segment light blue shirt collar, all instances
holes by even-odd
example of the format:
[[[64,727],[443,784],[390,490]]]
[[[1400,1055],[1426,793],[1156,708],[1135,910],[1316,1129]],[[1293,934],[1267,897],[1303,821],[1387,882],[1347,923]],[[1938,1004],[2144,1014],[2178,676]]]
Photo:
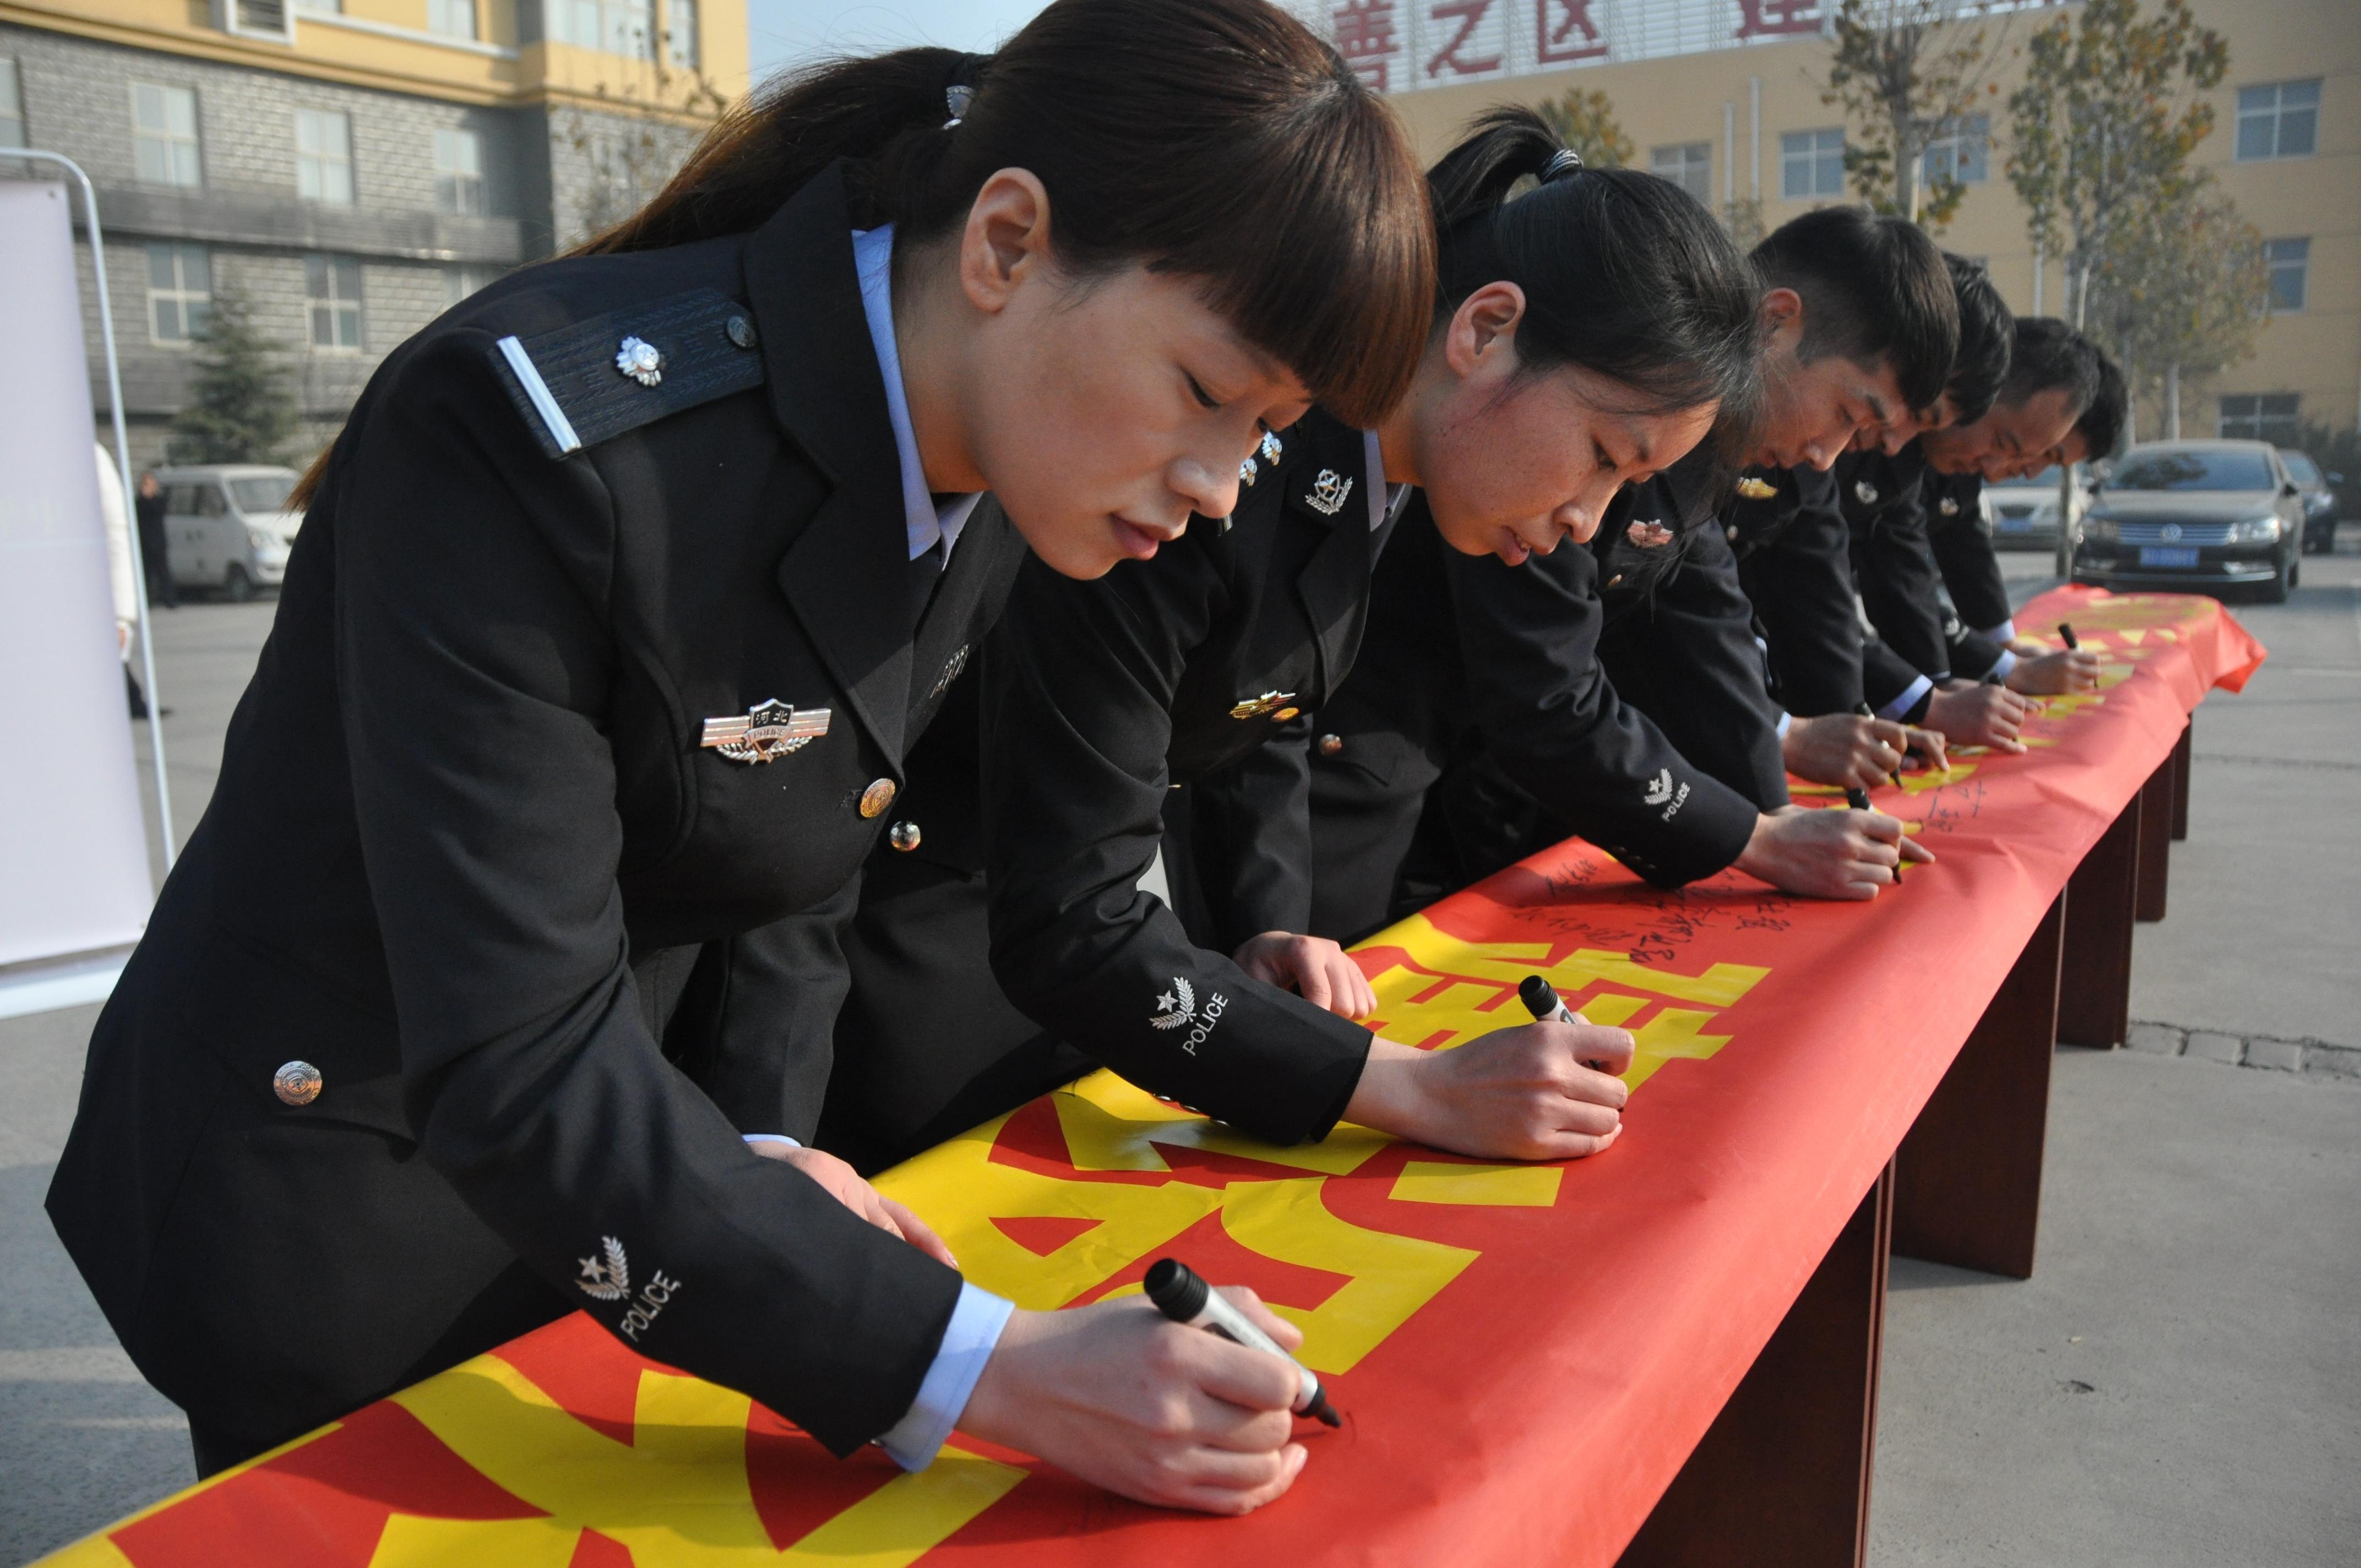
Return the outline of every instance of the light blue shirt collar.
[[[1386,481],[1379,437],[1375,430],[1364,430],[1367,495],[1370,516],[1370,528],[1373,533],[1400,510],[1411,487],[1406,484],[1389,484]]]
[[[914,562],[941,542],[945,563],[981,497],[980,493],[955,496],[938,508],[927,485],[918,455],[900,366],[891,305],[891,262],[895,227],[889,224],[872,230],[852,232],[851,239],[866,323],[882,376],[898,457],[906,508],[908,558]]]

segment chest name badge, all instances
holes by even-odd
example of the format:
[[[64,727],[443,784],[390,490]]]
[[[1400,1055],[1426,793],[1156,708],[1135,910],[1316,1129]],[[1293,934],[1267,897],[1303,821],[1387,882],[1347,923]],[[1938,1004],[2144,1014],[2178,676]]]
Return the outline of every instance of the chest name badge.
[[[752,707],[743,716],[706,718],[699,747],[717,750],[726,760],[749,763],[766,763],[800,749],[829,732],[832,710],[824,708],[800,710],[772,698]]]

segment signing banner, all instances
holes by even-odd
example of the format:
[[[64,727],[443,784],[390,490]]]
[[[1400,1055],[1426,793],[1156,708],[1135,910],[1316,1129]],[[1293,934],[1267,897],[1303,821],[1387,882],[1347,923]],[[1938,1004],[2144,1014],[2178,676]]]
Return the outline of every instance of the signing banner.
[[[607,1568],[768,1563],[1108,1565],[1205,1562],[1611,1564],[1680,1467],[1886,1162],[2070,872],[2170,750],[2210,685],[2240,686],[2263,650],[2210,599],[2060,590],[2019,616],[2027,626],[2069,620],[2106,662],[2099,693],[2046,703],[2023,757],[1957,754],[1951,768],[1878,793],[1939,858],[1870,904],[1806,903],[1730,873],[1674,894],[1650,888],[1587,845],[1572,841],[1444,901],[1361,947],[1388,1037],[1441,1049],[1522,1019],[1517,982],[1538,971],[1589,1018],[1631,1028],[1640,1046],[1624,1135],[1604,1156],[1561,1166],[1494,1165],[1449,1157],[1347,1124],[1318,1146],[1258,1145],[1101,1073],[933,1149],[879,1182],[940,1230],[973,1280],[1029,1308],[1052,1309],[1137,1289],[1149,1262],[1171,1253],[1217,1282],[1248,1284],[1306,1332],[1303,1354],[1345,1416],[1342,1431],[1301,1427],[1312,1461],[1288,1497],[1242,1520],[1219,1520],[1139,1507],[962,1437],[927,1471],[906,1475],[873,1449],[843,1463],[748,1398],[642,1358],[578,1314],[421,1384],[60,1553],[58,1565],[501,1563]]]

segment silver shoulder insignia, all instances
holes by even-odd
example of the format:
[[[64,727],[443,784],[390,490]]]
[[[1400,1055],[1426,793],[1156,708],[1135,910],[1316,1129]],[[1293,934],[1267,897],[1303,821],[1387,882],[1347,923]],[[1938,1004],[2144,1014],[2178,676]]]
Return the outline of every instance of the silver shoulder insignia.
[[[653,388],[663,380],[663,356],[653,345],[634,335],[626,335],[620,343],[615,357],[617,371],[645,387]]]
[[[1311,490],[1303,498],[1304,503],[1322,515],[1333,517],[1339,512],[1351,493],[1355,480],[1339,475],[1332,469],[1323,468],[1317,477]]]
[[[709,718],[704,721],[700,747],[717,750],[724,759],[749,763],[765,763],[798,750],[829,732],[832,710],[826,708],[800,710],[772,698],[754,707],[743,717]]]

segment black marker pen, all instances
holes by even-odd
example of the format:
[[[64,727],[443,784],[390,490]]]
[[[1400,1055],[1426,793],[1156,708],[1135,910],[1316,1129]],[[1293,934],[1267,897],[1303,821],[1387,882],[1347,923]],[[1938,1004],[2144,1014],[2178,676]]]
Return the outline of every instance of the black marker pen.
[[[1530,974],[1520,983],[1519,993],[1521,1001],[1537,1022],[1554,1022],[1578,1024],[1584,1022],[1566,1008],[1552,985],[1541,974]],[[1586,1059],[1580,1064],[1592,1070],[1608,1073],[1609,1066],[1604,1060]]]
[[[2060,622],[2056,628],[2068,651],[2078,651],[2080,647],[2079,641],[2070,623]]]
[[[1179,1259],[1165,1257],[1152,1265],[1145,1277],[1145,1291],[1150,1301],[1168,1318],[1185,1326],[1197,1327],[1246,1347],[1276,1355],[1295,1366],[1301,1375],[1301,1390],[1293,1409],[1335,1429],[1342,1420],[1325,1397],[1315,1376]]]
[[[1867,792],[1857,787],[1850,787],[1845,793],[1849,809],[1865,811],[1872,809]],[[1890,873],[1897,885],[1901,874],[1902,863],[1899,859]]]
[[[1867,702],[1863,701],[1856,705],[1855,712],[1858,716],[1875,720],[1876,713]],[[1898,768],[1889,773],[1890,780],[1897,787],[1902,786]],[[1907,756],[1906,745],[1903,755]]]

